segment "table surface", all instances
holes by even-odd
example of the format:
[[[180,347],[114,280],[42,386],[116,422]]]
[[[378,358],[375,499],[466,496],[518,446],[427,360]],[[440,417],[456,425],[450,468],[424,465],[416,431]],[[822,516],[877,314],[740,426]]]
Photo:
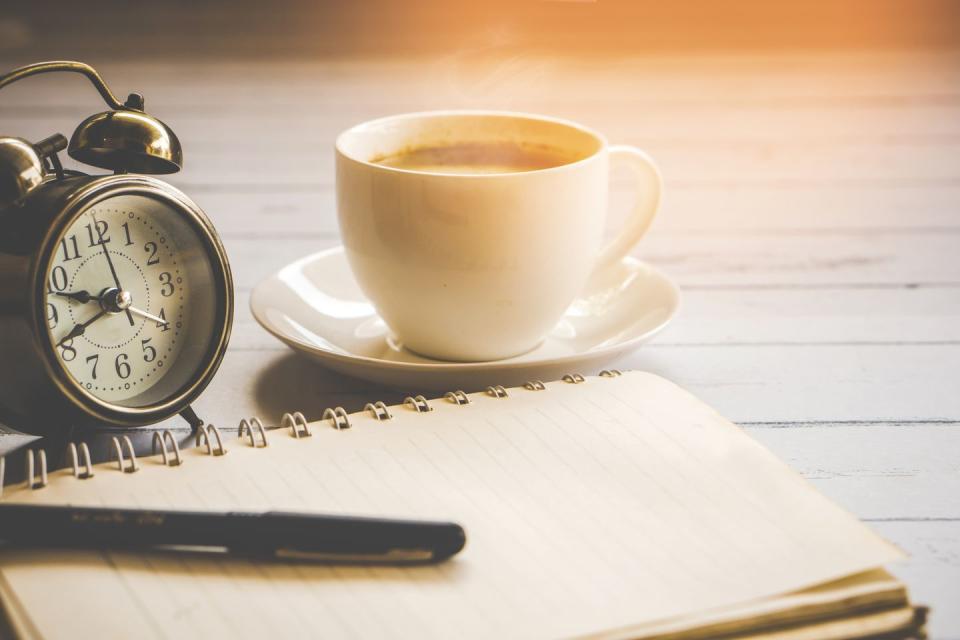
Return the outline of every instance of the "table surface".
[[[186,170],[171,179],[209,212],[223,238],[235,271],[238,299],[235,331],[224,366],[196,409],[211,422],[223,425],[254,414],[272,422],[292,408],[317,418],[325,407],[340,405],[355,411],[370,399],[394,400],[403,395],[331,373],[295,355],[256,325],[248,309],[249,292],[261,279],[298,257],[338,244],[333,190],[332,145],[336,132],[358,121],[395,112],[454,107],[486,107],[542,112],[585,122],[617,142],[640,145],[658,158],[666,188],[661,214],[637,254],[667,272],[682,287],[682,312],[660,336],[614,365],[656,372],[690,389],[778,454],[824,492],[908,552],[912,559],[892,569],[907,582],[917,602],[931,604],[933,637],[960,637],[960,221],[960,57],[955,51],[869,51],[704,55],[655,54],[570,60],[539,56],[495,57],[476,51],[418,59],[381,57],[245,62],[213,59],[102,63],[100,68],[117,93],[142,90],[149,110],[174,128],[184,145]],[[58,130],[68,134],[79,120],[98,107],[88,88],[49,77],[5,89],[0,109],[4,132],[37,139]],[[615,180],[614,209],[624,209],[631,194]],[[0,52],[3,69],[30,61]]]

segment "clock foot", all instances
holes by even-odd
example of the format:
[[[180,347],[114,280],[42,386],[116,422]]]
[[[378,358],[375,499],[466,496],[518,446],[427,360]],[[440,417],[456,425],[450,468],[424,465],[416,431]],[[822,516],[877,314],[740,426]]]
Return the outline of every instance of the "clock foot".
[[[191,406],[188,406],[182,410],[179,415],[186,421],[187,421],[191,428],[191,433],[196,433],[200,426],[203,426],[204,421],[198,417],[196,413]]]

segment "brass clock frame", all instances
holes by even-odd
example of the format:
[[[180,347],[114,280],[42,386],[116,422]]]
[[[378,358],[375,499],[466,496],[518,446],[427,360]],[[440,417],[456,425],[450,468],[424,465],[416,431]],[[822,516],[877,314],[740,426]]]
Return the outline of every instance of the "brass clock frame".
[[[206,215],[179,190],[154,178],[138,175],[66,177],[33,192],[21,207],[0,214],[0,228],[7,229],[0,243],[0,361],[15,363],[21,368],[13,379],[0,381],[0,403],[30,423],[16,425],[34,434],[88,426],[135,427],[157,422],[184,411],[208,385],[222,361],[232,328],[234,302],[232,278],[226,253]],[[48,332],[44,298],[52,264],[62,235],[76,218],[92,206],[117,195],[140,195],[161,201],[174,208],[189,222],[204,244],[214,275],[210,293],[215,297],[215,332],[211,336],[201,369],[196,372],[188,383],[159,403],[143,407],[127,407],[97,398],[75,381],[59,360]]]
[[[65,72],[86,76],[110,109],[82,121],[69,140],[57,133],[34,144],[20,138],[0,136],[0,420],[28,433],[53,436],[105,427],[140,428],[180,413],[195,429],[201,422],[189,406],[210,383],[222,361],[232,328],[234,297],[232,277],[226,253],[209,219],[196,204],[171,185],[146,175],[178,172],[183,162],[179,139],[167,125],[144,112],[144,96],[133,92],[121,103],[93,67],[77,61],[52,61],[28,65],[0,76],[0,88],[38,74]],[[214,275],[209,289],[214,296],[215,330],[209,339],[204,359],[187,383],[161,401],[143,407],[129,407],[97,398],[75,380],[61,363],[48,332],[45,299],[52,262],[62,235],[79,214],[103,200],[122,194],[137,194],[164,202],[181,214],[202,240]],[[92,176],[63,169],[57,154],[65,149],[74,160],[112,171],[113,175]]]

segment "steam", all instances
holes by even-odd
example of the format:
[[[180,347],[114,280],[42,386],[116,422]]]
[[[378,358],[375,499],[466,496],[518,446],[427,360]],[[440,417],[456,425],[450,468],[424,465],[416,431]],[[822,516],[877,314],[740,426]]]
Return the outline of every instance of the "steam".
[[[442,81],[436,85],[447,89],[443,101],[450,107],[469,108],[535,110],[557,77],[556,62],[543,56],[532,54],[523,46],[517,34],[509,26],[498,26],[477,34],[455,52],[438,60],[434,74]]]

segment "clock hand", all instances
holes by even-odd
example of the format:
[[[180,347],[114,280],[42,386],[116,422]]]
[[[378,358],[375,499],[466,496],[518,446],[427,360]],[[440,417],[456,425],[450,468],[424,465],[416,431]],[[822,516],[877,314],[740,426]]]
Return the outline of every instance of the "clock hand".
[[[64,342],[81,336],[85,333],[86,328],[107,314],[106,310],[101,310],[100,312],[85,322],[80,324],[75,325],[67,335],[57,343],[57,346],[62,346]]]
[[[88,292],[84,290],[73,292],[52,292],[56,295],[72,299],[81,303],[94,302],[99,302],[99,297],[93,296]]]
[[[158,324],[165,325],[169,324],[167,321],[161,318],[144,311],[131,306],[126,309],[133,314],[153,321]]]
[[[91,216],[94,222],[94,229],[97,229],[98,235],[103,252],[107,260],[108,265],[117,289],[123,290],[109,252],[104,241],[103,236],[99,231],[98,222],[92,211]],[[128,309],[126,313],[130,326],[134,326],[134,321],[130,311]]]

